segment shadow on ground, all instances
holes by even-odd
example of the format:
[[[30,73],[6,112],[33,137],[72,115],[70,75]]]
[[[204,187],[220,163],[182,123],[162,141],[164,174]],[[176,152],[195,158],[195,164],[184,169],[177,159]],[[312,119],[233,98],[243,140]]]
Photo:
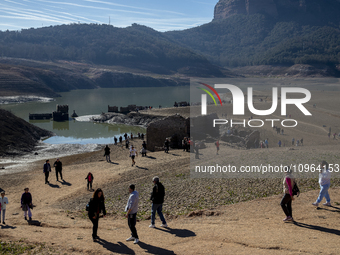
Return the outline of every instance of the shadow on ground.
[[[299,227],[305,228],[308,229],[315,230],[327,233],[338,235],[340,235],[340,230],[328,228],[323,227],[314,225],[307,224],[299,222],[296,222],[295,220],[294,225],[295,225]]]
[[[98,239],[97,242],[98,243],[104,247],[102,248],[104,248],[111,252],[121,254],[130,254],[134,255],[135,253],[134,251],[121,242],[119,242],[116,244],[107,241],[103,239]]]
[[[175,254],[174,251],[173,251],[158,247],[147,244],[140,241],[138,244],[140,247],[146,250],[146,253],[155,254],[163,254],[161,255]]]
[[[161,228],[156,228],[156,229],[167,233],[172,234],[178,237],[183,237],[181,238],[196,236],[196,235],[193,231],[185,229],[179,229],[163,228],[165,229]]]

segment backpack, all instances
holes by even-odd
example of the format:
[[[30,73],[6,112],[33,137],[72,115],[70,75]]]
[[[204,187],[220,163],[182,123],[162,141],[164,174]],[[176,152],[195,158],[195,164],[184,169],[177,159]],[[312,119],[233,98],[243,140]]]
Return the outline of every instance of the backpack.
[[[300,192],[296,182],[295,182],[294,186],[292,190],[293,196],[296,195],[297,195],[298,198]]]
[[[89,202],[87,204],[85,210],[88,211],[89,211],[90,207],[90,203],[92,199],[92,197]]]

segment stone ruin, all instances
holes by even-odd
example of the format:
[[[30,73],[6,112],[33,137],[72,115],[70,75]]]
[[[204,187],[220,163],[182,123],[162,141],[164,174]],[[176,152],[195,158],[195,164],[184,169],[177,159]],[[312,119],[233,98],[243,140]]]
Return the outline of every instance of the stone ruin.
[[[229,132],[224,132],[221,137],[220,139],[225,142],[226,142],[232,147],[236,147],[248,149],[255,148],[259,148],[260,136],[260,132],[257,130],[248,129],[244,128],[232,128],[234,129],[230,129],[230,134],[227,133]]]
[[[147,146],[148,150],[153,151],[162,150],[164,145],[165,139],[169,138],[171,148],[180,148],[182,141],[184,137],[188,137],[190,134],[190,122],[189,118],[185,118],[179,115],[172,115],[159,120],[156,120],[150,123],[147,127],[146,135],[147,139]]]

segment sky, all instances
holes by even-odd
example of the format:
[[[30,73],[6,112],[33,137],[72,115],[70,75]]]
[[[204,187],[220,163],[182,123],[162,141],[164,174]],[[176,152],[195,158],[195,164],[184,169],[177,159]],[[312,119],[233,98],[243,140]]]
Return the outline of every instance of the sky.
[[[159,31],[182,30],[204,24],[210,22],[213,18],[214,7],[218,0],[171,0],[169,1],[159,0],[60,0],[0,0],[0,31],[13,30],[19,30],[33,27],[34,28],[74,23],[87,23],[110,24],[116,27],[127,27],[134,23],[147,26]]]

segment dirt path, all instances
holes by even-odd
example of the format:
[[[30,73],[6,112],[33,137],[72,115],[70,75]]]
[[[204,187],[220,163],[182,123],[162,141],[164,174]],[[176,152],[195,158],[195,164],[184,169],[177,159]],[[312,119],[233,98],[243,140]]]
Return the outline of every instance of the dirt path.
[[[212,211],[207,211],[192,217],[182,216],[168,220],[170,228],[166,229],[158,227],[154,230],[148,227],[151,222],[143,220],[137,223],[137,228],[141,242],[137,245],[124,241],[130,234],[126,220],[121,217],[109,216],[100,220],[99,233],[101,240],[97,243],[93,243],[91,236],[91,224],[86,216],[76,216],[71,212],[60,209],[59,205],[72,198],[88,193],[85,187],[85,176],[89,170],[95,175],[95,184],[102,185],[110,183],[114,180],[120,180],[122,172],[131,171],[131,165],[124,148],[118,148],[112,157],[115,164],[110,164],[103,160],[101,152],[88,154],[82,159],[80,155],[73,156],[72,160],[65,157],[64,162],[70,162],[63,169],[66,182],[56,182],[54,172],[50,176],[51,185],[45,185],[41,167],[37,164],[37,169],[29,172],[6,176],[7,183],[0,182],[2,188],[6,190],[10,202],[8,206],[6,226],[1,225],[0,236],[2,240],[18,240],[22,239],[29,243],[45,243],[50,249],[49,253],[86,254],[238,254],[340,254],[338,240],[340,233],[340,206],[335,204],[339,201],[340,189],[331,189],[331,196],[334,207],[322,207],[318,210],[310,204],[317,198],[318,190],[304,193],[293,202],[293,210],[296,223],[282,223],[283,213],[279,204],[282,196],[275,196],[216,208]],[[29,186],[33,197],[33,201],[36,206],[33,211],[33,223],[40,226],[30,225],[23,219],[22,212],[19,207],[20,196],[25,186]],[[162,152],[149,154],[156,158],[153,162],[148,158],[137,158],[137,165],[147,167],[155,162],[166,161],[170,164],[186,156],[178,153],[179,157],[171,157]],[[135,171],[146,171],[137,167]],[[127,192],[125,197],[121,198],[125,201],[128,196]],[[161,223],[157,218],[156,227]]]

